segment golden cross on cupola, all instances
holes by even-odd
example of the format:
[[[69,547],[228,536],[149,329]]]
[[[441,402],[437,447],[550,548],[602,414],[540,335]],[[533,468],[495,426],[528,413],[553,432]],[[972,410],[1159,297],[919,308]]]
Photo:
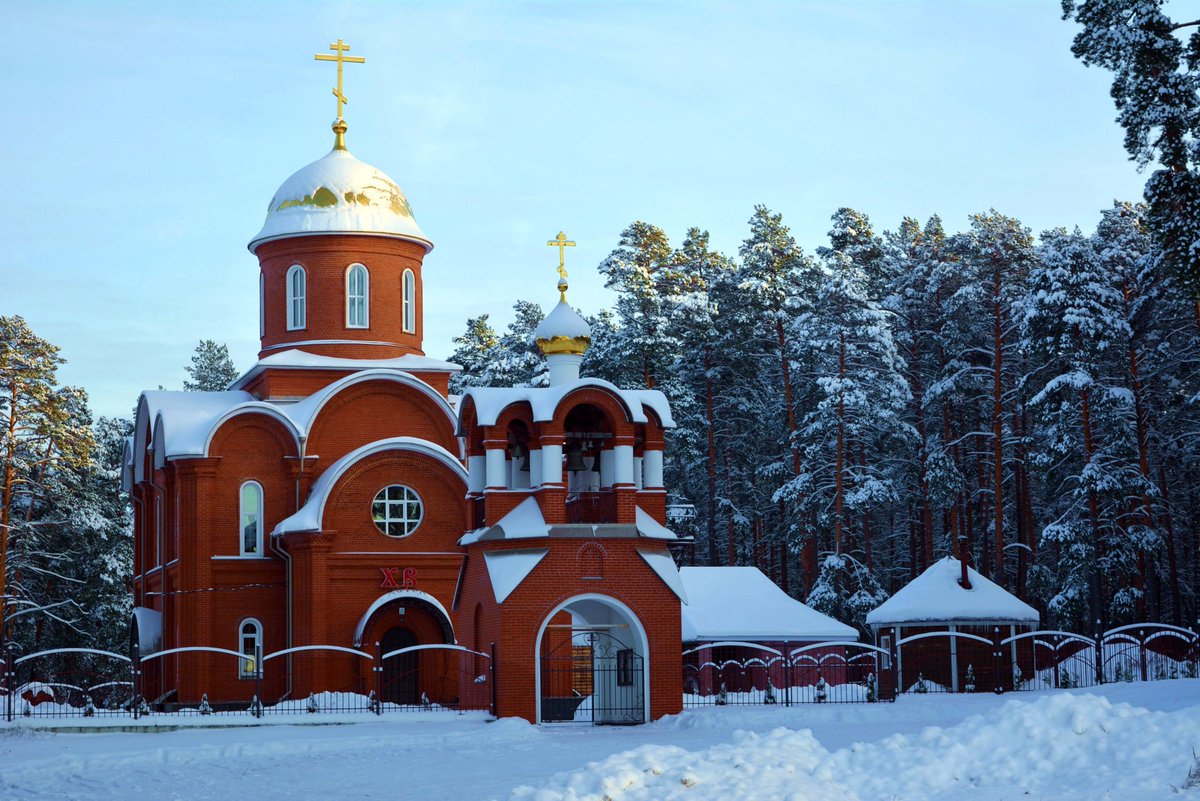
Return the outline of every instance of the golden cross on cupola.
[[[566,303],[566,248],[575,247],[575,243],[567,239],[563,231],[558,231],[558,235],[546,243],[547,247],[558,247],[558,296],[560,301]]]
[[[345,150],[344,134],[347,128],[342,115],[342,108],[348,101],[343,92],[343,63],[365,63],[365,58],[344,55],[350,50],[350,46],[346,44],[339,38],[336,43],[330,45],[329,49],[335,51],[335,55],[321,54],[315,54],[315,60],[322,61],[333,61],[337,63],[337,85],[332,91],[337,100],[337,116],[333,125],[333,129],[336,135],[335,140],[335,149]]]
[[[560,290],[561,301],[565,301],[565,292],[567,288],[566,280],[568,275],[565,265],[565,248],[577,246],[575,242],[567,240],[565,233],[560,231],[554,240],[547,241],[546,245],[559,248],[559,264],[557,270],[560,277],[558,287]]]

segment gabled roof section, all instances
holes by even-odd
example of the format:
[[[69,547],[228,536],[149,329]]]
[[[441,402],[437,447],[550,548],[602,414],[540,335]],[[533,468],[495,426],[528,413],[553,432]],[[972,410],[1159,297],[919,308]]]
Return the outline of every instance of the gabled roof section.
[[[1038,611],[969,567],[967,572],[972,589],[966,590],[960,585],[961,565],[957,559],[947,556],[930,567],[866,616],[867,625],[877,626],[882,625],[934,623],[959,621],[987,623],[1038,623],[1040,619]]]
[[[513,551],[485,552],[484,559],[496,602],[501,605],[507,598],[529,575],[549,552],[548,548]]]
[[[467,477],[466,471],[457,458],[440,446],[434,443],[410,437],[396,437],[370,443],[360,447],[339,459],[317,478],[304,505],[295,513],[279,523],[272,532],[272,536],[295,532],[316,532],[321,530],[325,507],[332,489],[350,467],[361,460],[377,453],[393,450],[407,451],[426,455],[443,463],[459,476],[465,485]]]
[[[412,354],[386,359],[351,359],[318,355],[292,348],[262,358],[231,384],[230,389],[240,389],[245,386],[255,377],[267,369],[280,370],[317,370],[358,371],[370,369],[387,369],[411,372],[459,372],[463,368],[458,364],[429,357]]]
[[[360,370],[331,383],[309,397],[292,404],[279,404],[258,400],[242,389],[219,392],[146,391],[139,400],[133,452],[134,460],[132,474],[134,480],[139,476],[146,443],[140,439],[149,433],[156,460],[207,456],[213,436],[223,423],[240,414],[259,413],[278,419],[293,437],[299,450],[300,439],[308,436],[324,405],[339,392],[353,385],[374,380],[392,381],[411,387],[425,396],[441,410],[453,429],[457,421],[457,414],[444,397],[428,384],[407,372],[389,367],[379,367]]]
[[[789,596],[756,567],[682,567],[679,572],[689,600],[682,610],[682,632],[684,642],[749,641],[753,642],[782,641],[798,642],[858,640],[858,632],[854,628],[816,611]]]
[[[550,387],[478,387],[468,388],[464,391],[463,399],[472,398],[478,425],[485,426],[494,425],[504,409],[516,403],[527,402],[531,405],[534,422],[543,422],[552,420],[561,401],[571,392],[585,388],[596,388],[608,391],[620,400],[624,406],[631,422],[644,424],[648,421],[646,409],[651,410],[665,428],[675,428],[666,396],[659,390],[623,390],[604,380],[593,378],[582,378],[576,381]]]

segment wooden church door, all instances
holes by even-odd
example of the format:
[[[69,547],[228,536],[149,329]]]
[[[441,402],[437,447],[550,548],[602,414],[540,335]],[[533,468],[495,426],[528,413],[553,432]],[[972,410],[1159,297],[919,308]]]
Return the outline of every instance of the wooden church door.
[[[418,652],[413,652],[391,657],[385,657],[383,661],[383,701],[405,705],[417,705],[420,701]],[[384,655],[396,650],[417,645],[417,639],[413,632],[407,628],[393,627],[384,634],[381,643],[381,650]]]

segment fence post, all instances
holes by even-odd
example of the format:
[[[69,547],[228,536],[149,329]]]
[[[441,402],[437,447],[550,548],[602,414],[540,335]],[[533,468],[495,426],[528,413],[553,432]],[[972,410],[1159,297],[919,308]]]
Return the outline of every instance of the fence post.
[[[1139,647],[1139,657],[1141,677],[1142,682],[1148,681],[1148,669],[1145,642],[1145,635],[1144,630],[1139,629],[1138,633]]]
[[[494,640],[490,645],[489,674],[489,681],[491,692],[491,713],[493,717],[498,717],[497,693],[495,665],[496,657],[496,646]]]
[[[382,715],[383,709],[383,699],[382,695],[383,687],[383,673],[382,652],[381,643],[377,641],[375,644],[375,650],[376,654],[374,667],[375,677],[376,711],[377,715]]]
[[[140,654],[140,643],[136,640],[132,640],[130,649],[132,696],[131,703],[134,721],[139,718],[141,705],[143,698],[143,687]]]
[[[263,672],[262,657],[262,647],[260,642],[256,642],[255,647],[255,699],[256,703],[253,710],[255,718],[261,718],[262,714],[262,708],[261,681]]]
[[[784,705],[790,707],[793,681],[790,643],[785,640],[784,644],[783,665],[784,669],[783,673],[785,701]]]
[[[2,655],[4,660],[4,684],[6,691],[6,720],[10,722],[13,720],[13,696],[15,689],[15,666],[13,654],[5,643],[0,650],[0,655]]]
[[[896,627],[892,627],[889,648],[889,659],[891,668],[893,692],[892,699],[894,701],[899,698],[901,691],[900,683],[902,678],[899,659],[900,653]]]
[[[1095,654],[1096,685],[1102,685],[1105,683],[1104,672],[1104,650],[1103,645],[1104,635],[1101,628],[1101,622],[1098,618],[1095,622]]]
[[[993,637],[994,657],[995,689],[996,694],[1003,694],[1004,688],[1002,657],[1002,650],[1000,630],[999,626],[994,626]]]

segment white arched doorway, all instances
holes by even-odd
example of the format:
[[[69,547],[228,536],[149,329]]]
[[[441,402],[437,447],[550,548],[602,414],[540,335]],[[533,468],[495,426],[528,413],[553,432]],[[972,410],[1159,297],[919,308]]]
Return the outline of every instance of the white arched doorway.
[[[576,721],[596,724],[625,725],[644,723],[649,719],[650,668],[648,640],[644,627],[630,608],[616,599],[600,594],[583,594],[569,599],[555,607],[540,624],[536,645],[538,664],[536,687],[538,722]]]

